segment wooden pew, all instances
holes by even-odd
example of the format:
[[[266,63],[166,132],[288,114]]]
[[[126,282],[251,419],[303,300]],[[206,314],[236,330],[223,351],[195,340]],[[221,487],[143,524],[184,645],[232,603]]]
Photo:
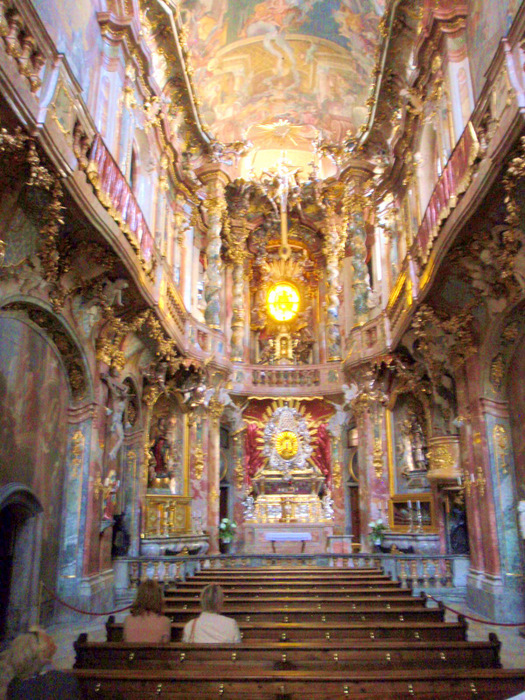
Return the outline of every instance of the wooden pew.
[[[223,698],[233,700],[238,698],[254,700],[301,700],[314,697],[318,700],[345,698],[352,700],[412,700],[415,696],[420,700],[470,700],[474,697],[480,700],[504,700],[525,690],[525,670],[483,669],[417,669],[393,670],[387,674],[383,671],[359,671],[350,673],[336,670],[278,670],[244,666],[240,674],[236,668],[209,667],[203,666],[198,670],[193,669],[168,670],[80,669],[75,671],[86,700],[112,699],[145,700],[152,698],[207,700]]]
[[[202,664],[239,666],[256,663],[265,668],[326,668],[357,671],[366,669],[425,668],[501,668],[499,655],[501,646],[496,634],[490,633],[488,642],[410,641],[382,640],[361,640],[358,645],[347,641],[333,642],[274,643],[254,642],[239,645],[149,644],[98,642],[88,642],[87,634],[81,634],[74,645],[76,656],[75,668],[86,668],[113,669],[120,668],[161,669],[185,667]]]
[[[311,607],[297,608],[290,610],[284,610],[280,605],[265,609],[252,605],[243,610],[236,606],[229,605],[224,607],[224,614],[236,620],[239,625],[244,621],[256,624],[262,624],[270,622],[281,623],[297,622],[296,623],[308,622],[322,625],[326,624],[365,621],[375,622],[388,621],[429,621],[438,622],[444,620],[444,608],[404,607],[391,607],[388,603],[380,602],[375,604],[371,603],[359,610],[349,607],[339,607],[339,609],[330,609]],[[200,614],[200,607],[194,606],[185,610],[165,607],[165,614],[175,623],[186,623]]]
[[[256,623],[240,620],[239,625],[243,641],[263,640],[277,642],[281,641],[300,642],[307,640],[391,639],[416,640],[439,640],[460,641],[466,639],[466,623],[464,617],[460,615],[457,623],[409,621],[368,621],[337,623],[320,623],[314,622],[292,623],[276,622]],[[114,622],[114,616],[110,616],[106,624],[107,641],[123,641],[123,624]],[[184,622],[172,623],[172,641],[181,641]]]

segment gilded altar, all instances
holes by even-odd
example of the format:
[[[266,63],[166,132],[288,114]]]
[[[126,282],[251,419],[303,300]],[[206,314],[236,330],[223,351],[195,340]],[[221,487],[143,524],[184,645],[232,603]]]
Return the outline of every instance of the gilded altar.
[[[145,499],[145,527],[142,538],[167,538],[179,536],[186,533],[191,532],[191,498],[169,494],[157,494],[147,493]]]

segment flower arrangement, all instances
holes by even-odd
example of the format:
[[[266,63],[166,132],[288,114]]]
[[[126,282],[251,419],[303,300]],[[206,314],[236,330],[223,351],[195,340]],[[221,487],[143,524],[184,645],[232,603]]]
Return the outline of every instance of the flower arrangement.
[[[386,530],[386,526],[381,518],[380,518],[375,521],[371,521],[369,524],[370,532],[370,540],[372,544],[381,544],[384,534]]]
[[[229,543],[233,540],[237,526],[235,522],[227,518],[223,518],[219,525],[219,539],[224,543]]]

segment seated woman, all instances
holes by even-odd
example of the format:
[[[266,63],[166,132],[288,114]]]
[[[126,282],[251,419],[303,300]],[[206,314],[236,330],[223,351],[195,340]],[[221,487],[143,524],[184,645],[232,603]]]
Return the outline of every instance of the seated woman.
[[[80,700],[80,694],[79,686],[75,676],[55,669],[50,664],[57,647],[52,637],[43,630],[35,627],[28,633],[22,634],[15,638],[6,653],[4,658],[5,668],[1,671],[11,677],[6,694],[6,700],[55,700],[59,698],[68,698],[68,700]]]
[[[202,611],[199,617],[190,621],[185,625],[182,642],[201,644],[216,643],[240,643],[241,637],[236,621],[220,614],[224,599],[222,588],[217,584],[209,584],[201,592],[200,600]]]
[[[169,642],[171,638],[171,620],[163,614],[163,597],[161,589],[157,582],[149,579],[142,582],[139,586],[135,602],[131,605],[130,613],[124,621],[124,642],[139,642],[154,643]]]

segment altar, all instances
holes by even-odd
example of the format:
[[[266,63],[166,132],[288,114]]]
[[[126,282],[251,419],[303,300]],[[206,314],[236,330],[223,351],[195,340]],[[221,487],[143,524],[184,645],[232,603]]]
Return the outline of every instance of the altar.
[[[325,523],[254,523],[246,522],[244,526],[244,552],[248,554],[272,554],[297,555],[302,553],[309,554],[320,554],[328,551],[328,538],[333,535],[333,528],[331,524]]]

